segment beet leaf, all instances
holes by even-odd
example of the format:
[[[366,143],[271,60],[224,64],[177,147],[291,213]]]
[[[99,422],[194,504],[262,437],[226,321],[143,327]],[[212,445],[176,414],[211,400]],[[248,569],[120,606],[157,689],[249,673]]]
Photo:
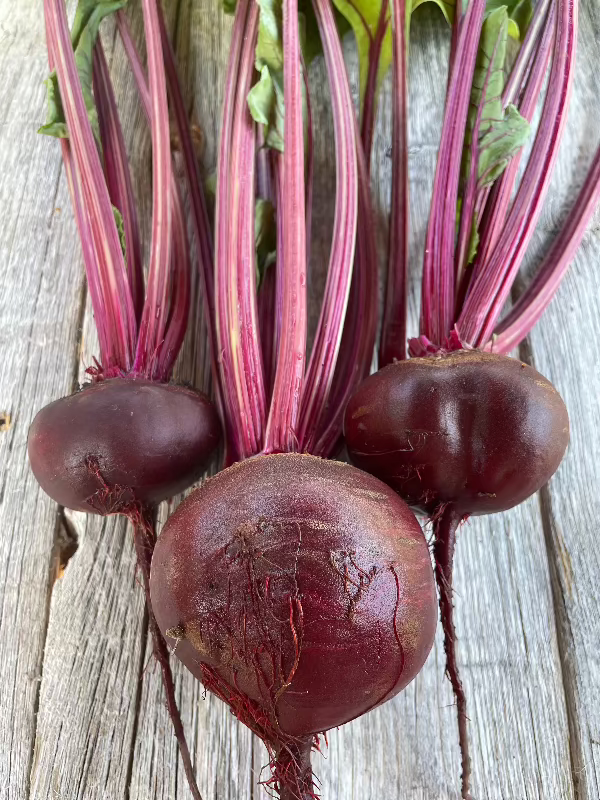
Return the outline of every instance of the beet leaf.
[[[283,62],[282,0],[257,0],[260,9],[258,39],[257,38],[255,65],[260,77],[248,94],[248,105],[255,121],[264,126],[264,139],[267,146],[283,152],[284,138]],[[300,43],[305,64],[308,65],[321,49],[316,23],[309,4],[305,13],[299,3],[298,23]],[[303,87],[303,110],[305,133],[305,142],[307,138],[307,105],[306,91]]]
[[[77,8],[71,33],[71,39],[75,55],[76,66],[88,116],[96,142],[100,143],[98,115],[92,90],[93,80],[93,53],[101,22],[108,16],[125,7],[128,0],[80,0]],[[68,138],[68,130],[58,84],[56,72],[52,72],[46,83],[47,89],[48,115],[46,123],[39,129],[39,133],[60,138]]]

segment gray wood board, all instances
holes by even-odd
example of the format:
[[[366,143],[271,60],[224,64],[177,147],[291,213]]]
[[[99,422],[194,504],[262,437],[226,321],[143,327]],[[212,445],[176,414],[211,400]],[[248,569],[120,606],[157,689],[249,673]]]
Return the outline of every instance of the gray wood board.
[[[1,253],[0,320],[0,410],[11,413],[11,427],[0,435],[1,602],[0,633],[0,798],[182,800],[189,797],[167,715],[159,676],[151,658],[130,532],[120,520],[95,520],[76,513],[64,519],[34,483],[25,458],[27,427],[37,409],[71,390],[95,351],[93,320],[85,296],[79,249],[57,145],[34,134],[43,112],[46,60],[41,3],[0,1],[0,151]],[[470,521],[460,532],[456,570],[458,653],[470,703],[476,799],[591,798],[599,797],[598,557],[590,539],[597,503],[594,478],[600,462],[598,353],[592,342],[598,311],[597,230],[589,233],[558,300],[531,339],[534,363],[559,387],[571,411],[573,444],[567,459],[547,491],[510,513]],[[329,749],[313,760],[324,800],[442,800],[459,797],[459,756],[454,713],[439,634],[423,673],[396,700],[329,735]],[[264,800],[267,792],[258,786],[267,752],[216,698],[205,697],[201,686],[175,664],[177,692],[205,800]],[[410,141],[412,258],[416,273],[421,260],[445,87],[444,60],[449,36],[437,14],[418,12],[411,51],[411,122]],[[183,0],[168,5],[192,116],[206,132],[205,168],[214,168],[230,23],[214,2]],[[577,84],[553,190],[534,243],[542,248],[597,141],[598,115],[592,65],[598,62],[598,11],[589,0],[582,7]],[[311,77],[317,139],[312,292],[319,294],[329,246],[333,213],[332,130],[322,66],[316,64]],[[145,122],[136,104],[123,53],[109,25],[105,37],[146,229],[150,213],[150,148]],[[390,181],[390,85],[385,86],[372,165],[379,238],[386,242]],[[206,359],[199,332],[187,341],[179,375],[203,385]],[[57,572],[62,544],[76,538],[79,546],[63,573]],[[413,332],[418,318],[418,285],[414,280],[409,307]],[[356,95],[356,60],[349,44],[346,50]]]
[[[598,415],[600,392],[600,356],[597,344],[600,295],[600,216],[597,212],[556,299],[531,335],[534,365],[554,383],[561,393],[569,409],[571,424],[571,444],[563,465],[540,497],[551,572],[559,646],[568,711],[573,775],[577,798],[600,798],[600,595],[600,554],[595,540],[600,502],[598,479],[600,472],[600,424]],[[594,2],[583,2],[580,13],[580,37],[576,76],[565,137],[561,147],[549,202],[541,220],[542,233],[536,243],[543,248],[545,232],[555,232],[584,176],[593,151],[600,142],[600,114],[596,68],[600,60],[600,5]]]
[[[56,574],[60,525],[59,511],[37,486],[26,459],[27,430],[36,411],[46,403],[72,390],[78,354],[79,332],[84,285],[68,194],[56,146],[35,133],[44,112],[45,89],[42,83],[48,72],[39,4],[1,2],[0,11],[0,206],[3,215],[0,236],[0,409],[6,422],[0,435],[0,708],[0,797],[25,799],[33,752],[38,697],[47,624],[49,594]]]

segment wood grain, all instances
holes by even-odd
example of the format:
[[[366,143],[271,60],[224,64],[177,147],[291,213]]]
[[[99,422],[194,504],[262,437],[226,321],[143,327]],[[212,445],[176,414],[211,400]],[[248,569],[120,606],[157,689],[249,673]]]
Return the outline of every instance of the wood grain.
[[[600,639],[600,584],[600,556],[596,541],[600,500],[598,481],[600,458],[600,422],[598,413],[600,392],[600,354],[598,348],[598,307],[600,299],[600,212],[595,217],[557,297],[531,336],[534,365],[555,383],[565,401],[571,418],[571,443],[563,465],[540,497],[552,577],[557,630],[568,709],[573,774],[577,800],[595,800],[600,794],[600,661],[598,650]],[[542,233],[536,243],[542,249],[548,233],[555,231],[569,206],[590,162],[591,154],[600,143],[600,115],[596,69],[600,56],[600,6],[591,2],[582,4],[580,20],[581,29],[575,85],[565,134],[550,195],[541,222]]]
[[[0,800],[190,800],[152,658],[130,534],[123,521],[61,515],[38,489],[25,461],[26,430],[37,408],[71,390],[96,351],[92,314],[86,302],[79,248],[56,143],[34,135],[42,114],[47,57],[39,2],[0,0],[0,206],[4,210],[0,241],[0,411],[11,414],[11,426],[0,434],[0,711]],[[600,562],[592,538],[599,508],[595,478],[600,462],[600,366],[595,338],[600,300],[598,225],[587,236],[559,298],[531,339],[532,359],[563,393],[573,420],[571,453],[548,489],[510,513],[471,521],[460,530],[456,570],[458,653],[470,703],[476,800],[592,800],[600,795],[600,670],[598,666]],[[454,711],[439,634],[426,667],[410,687],[392,702],[329,735],[329,747],[313,760],[324,800],[451,800],[459,798],[459,758]],[[267,793],[257,785],[267,758],[263,746],[190,676],[174,664],[177,690],[204,800],[265,800]],[[410,73],[411,257],[415,276],[421,262],[443,102],[448,33],[436,9],[422,8],[415,16]],[[181,0],[166,5],[181,62],[191,118],[206,132],[204,167],[214,168],[230,22],[210,0]],[[553,189],[532,250],[542,250],[596,143],[599,118],[593,65],[598,63],[599,8],[583,0],[578,78]],[[310,291],[317,296],[322,286],[333,217],[332,127],[322,64],[316,63],[310,78],[316,128],[315,215]],[[142,219],[149,228],[151,184],[149,138],[121,49],[109,24],[104,39],[124,124]],[[380,244],[386,242],[391,170],[389,156],[391,103],[387,84],[380,108],[372,170]],[[203,385],[207,380],[201,321],[197,319],[179,366],[179,377]],[[410,297],[411,333],[417,328],[419,285],[414,279]],[[57,571],[62,544],[79,543],[63,574]],[[357,95],[356,61],[351,43],[346,45],[352,84]],[[136,10],[133,27],[139,37],[141,20]]]
[[[0,412],[9,420],[0,434],[0,723],[0,797],[7,800],[26,798],[35,734],[37,706],[48,612],[48,598],[57,568],[60,517],[55,504],[40,491],[29,469],[26,453],[27,430],[36,411],[52,399],[71,391],[77,354],[83,282],[69,201],[56,144],[34,133],[44,117],[45,90],[42,82],[47,75],[44,32],[38,4],[1,2],[0,7],[0,203],[2,218],[0,233]]]

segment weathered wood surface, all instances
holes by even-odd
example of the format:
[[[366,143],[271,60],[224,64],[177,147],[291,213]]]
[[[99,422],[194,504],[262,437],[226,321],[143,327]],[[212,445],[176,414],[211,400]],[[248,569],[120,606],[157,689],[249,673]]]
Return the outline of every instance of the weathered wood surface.
[[[0,432],[0,800],[182,800],[189,798],[164,705],[162,688],[151,658],[130,533],[122,522],[63,515],[38,489],[28,469],[25,451],[27,428],[37,408],[71,390],[95,351],[93,323],[86,298],[76,233],[56,143],[36,137],[35,130],[44,113],[45,44],[40,0],[0,1],[0,201],[3,223],[0,232],[0,411],[11,415],[9,429]],[[530,340],[535,365],[558,385],[572,414],[572,447],[550,487],[513,512],[467,523],[460,534],[456,574],[459,656],[471,707],[475,797],[479,800],[595,800],[600,794],[600,588],[600,563],[593,536],[600,509],[595,478],[600,466],[600,358],[595,340],[600,303],[598,225],[588,234],[560,296]],[[440,636],[421,676],[396,700],[330,735],[326,756],[313,758],[324,800],[452,800],[458,797],[459,757],[451,693],[444,675]],[[177,689],[205,800],[264,800],[267,795],[257,784],[266,756],[262,746],[189,676],[176,667]],[[418,14],[411,53],[411,210],[413,262],[421,259],[445,83],[442,67],[449,37],[439,18],[428,10]],[[181,0],[166,4],[184,72],[190,110],[206,132],[205,166],[214,167],[222,82],[230,25],[213,0]],[[582,0],[580,47],[575,94],[552,194],[540,222],[539,248],[556,225],[598,139],[599,117],[594,65],[600,63],[600,11],[595,0]],[[316,65],[312,78],[317,135],[314,268],[316,292],[325,260],[333,210],[332,136],[322,67]],[[149,219],[150,151],[145,122],[134,102],[120,103],[143,216]],[[390,102],[383,98],[373,168],[381,242],[385,239],[390,177]],[[108,27],[105,40],[119,101],[130,101],[135,95],[121,48]],[[205,359],[197,338],[190,337],[180,369],[182,376],[202,385]],[[415,284],[410,306],[413,329],[417,318],[418,289]]]

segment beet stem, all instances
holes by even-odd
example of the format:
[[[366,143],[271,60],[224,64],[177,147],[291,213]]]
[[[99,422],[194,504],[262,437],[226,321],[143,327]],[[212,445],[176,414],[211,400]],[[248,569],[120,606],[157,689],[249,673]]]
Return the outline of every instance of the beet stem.
[[[498,327],[487,348],[500,353],[508,353],[526,337],[552,300],[582,240],[586,230],[600,202],[600,148],[598,148],[584,184],[568,215],[560,231],[530,284]]]
[[[249,6],[247,0],[237,2],[231,38],[225,83],[217,164],[217,182],[215,199],[214,298],[214,315],[221,391],[223,402],[223,417],[227,431],[227,442],[232,459],[237,461],[240,453],[252,450],[252,430],[240,421],[241,414],[234,372],[233,344],[229,335],[228,286],[229,273],[228,256],[228,242],[231,221],[230,216],[229,177],[238,79]]]
[[[336,193],[334,230],[326,286],[312,353],[306,374],[299,418],[298,435],[301,449],[312,452],[320,423],[326,416],[343,331],[351,283],[355,250],[358,213],[358,173],[353,105],[340,42],[331,5],[321,0],[312,0],[323,47],[329,82],[334,126],[336,157]]]
[[[150,95],[150,122],[152,142],[152,171],[153,185],[152,208],[152,235],[146,296],[138,337],[134,370],[151,379],[156,377],[160,351],[163,347],[168,311],[168,295],[170,268],[172,228],[172,209],[169,190],[171,179],[170,135],[166,80],[158,14],[156,0],[143,0],[142,6],[148,63],[148,80]]]
[[[451,683],[457,705],[458,727],[462,766],[462,800],[470,800],[471,760],[469,750],[468,723],[466,697],[460,676],[456,659],[456,636],[453,615],[453,562],[457,529],[462,517],[456,510],[452,504],[448,504],[434,521],[434,551],[436,581],[438,586],[440,614],[444,635],[444,649],[446,656],[446,673]]]
[[[393,0],[393,75],[392,116],[393,121],[392,138],[392,193],[389,232],[387,281],[382,329],[379,351],[379,367],[385,366],[395,360],[406,359],[407,274],[409,235],[409,218],[408,151],[408,101],[407,64],[409,25],[407,21],[405,0]]]
[[[153,642],[154,655],[161,668],[162,680],[166,694],[168,710],[178,744],[187,780],[192,794],[195,800],[203,800],[197,785],[190,753],[187,743],[179,710],[177,706],[173,677],[169,661],[169,652],[165,641],[160,631],[151,606],[150,589],[150,569],[152,557],[156,541],[156,536],[151,512],[140,512],[136,511],[128,515],[134,527],[134,539],[138,565],[142,574],[144,591],[149,619],[149,624]]]
[[[308,77],[308,69],[301,49],[300,54],[302,73],[302,78],[304,87],[306,110],[306,124],[305,161],[305,190],[306,204],[305,215],[306,237],[306,255],[307,273],[310,266],[311,250],[312,224],[312,204],[314,181],[314,143],[313,120],[312,108],[310,96],[310,87]]]
[[[125,261],[136,319],[139,326],[143,307],[145,291],[139,227],[132,182],[123,131],[121,125],[109,71],[101,42],[99,38],[94,47],[93,83],[104,157],[104,166],[107,184],[112,204],[120,211],[123,219],[126,246]]]
[[[452,331],[455,315],[455,280],[454,257],[456,234],[456,215],[462,153],[472,84],[485,8],[484,0],[473,0],[468,6],[460,26],[448,90],[428,225],[427,230],[423,271],[420,333],[436,344],[441,346]]]
[[[545,27],[550,8],[554,9],[549,0],[542,0],[535,5],[532,18],[505,85],[502,99],[504,109],[511,103],[517,103],[523,87],[527,81],[527,77],[536,59],[536,52]]]
[[[255,171],[256,127],[247,107],[247,97],[252,85],[259,10],[255,3],[250,6],[247,18],[237,80],[229,171],[228,274],[227,279],[229,332],[233,362],[233,374],[238,395],[239,418],[233,420],[233,425],[246,425],[250,435],[250,448],[239,453],[242,458],[254,455],[261,450],[266,422],[266,397],[262,356],[259,339],[255,258]]]
[[[455,58],[461,26],[463,19],[464,10],[462,0],[456,0],[454,7],[454,17],[452,25],[452,34],[449,60],[448,85],[450,84]]]
[[[284,101],[285,111],[283,168],[283,206],[277,212],[282,215],[281,281],[283,298],[281,324],[281,334],[271,406],[267,424],[265,452],[293,452],[299,448],[296,433],[303,387],[306,358],[307,308],[306,287],[306,220],[304,158],[305,149],[302,108],[302,81],[298,21],[298,0],[283,0]]]
[[[272,399],[281,338],[281,323],[283,312],[283,261],[282,257],[283,249],[283,156],[280,152],[272,151],[270,156],[272,165],[274,197],[276,213],[276,253],[275,276],[275,313],[272,321],[273,333],[271,376],[269,385],[271,398]]]
[[[480,100],[476,116],[471,133],[471,141],[468,153],[468,176],[463,190],[460,225],[458,239],[456,247],[456,284],[459,290],[468,266],[469,247],[474,225],[476,226],[476,210],[478,205],[479,159],[480,155],[479,142],[484,113],[488,100],[487,96],[489,84],[494,71],[494,65],[498,50],[501,45],[502,33],[500,28],[490,57],[480,95]],[[488,119],[486,124],[490,124]]]
[[[378,276],[376,240],[368,173],[366,163],[371,154],[364,154],[360,140],[357,134],[358,196],[359,208],[354,268],[346,318],[350,324],[345,324],[332,387],[329,415],[323,422],[319,430],[319,438],[311,452],[322,457],[329,457],[339,448],[342,432],[344,411],[350,398],[362,380],[368,376],[372,364],[377,328]]]
[[[364,150],[367,155],[367,171],[370,177],[370,157],[372,150],[375,123],[377,112],[377,80],[379,72],[381,53],[390,21],[388,13],[389,7],[389,0],[383,0],[374,37],[371,37],[369,52],[369,61],[363,105],[360,134]],[[364,30],[368,31],[370,26],[366,25]]]
[[[218,377],[214,305],[214,266],[212,232],[197,159],[195,158],[189,122],[183,97],[173,48],[167,33],[162,11],[159,6],[159,18],[165,63],[165,69],[179,137],[181,143],[184,169],[193,213],[192,218],[198,254],[205,322],[210,347],[213,388],[218,406],[222,407]]]
[[[173,220],[171,267],[170,273],[172,285],[170,305],[163,345],[159,354],[157,380],[168,380],[185,336],[191,303],[191,286],[192,268],[187,239],[182,199],[172,163],[170,188]],[[202,218],[204,197],[192,169],[197,169],[194,155],[187,151],[192,148],[190,131],[179,85],[174,56],[164,23],[161,8],[157,6],[167,81],[176,116],[179,138],[181,142],[188,189],[192,206],[198,257],[201,261],[199,270],[204,298],[206,319],[213,319],[212,306],[208,307],[206,297],[214,294],[212,282],[206,283],[206,274],[212,275],[212,243],[210,232],[206,233],[209,223],[204,228]],[[118,30],[133,73],[141,104],[149,124],[151,124],[151,101],[147,78],[138,52],[132,38],[127,19],[123,12],[119,11],[117,15]],[[215,401],[220,412],[222,404],[216,362],[213,324],[207,324]],[[210,258],[210,267],[205,266],[207,248]],[[194,164],[188,163],[191,158]]]

